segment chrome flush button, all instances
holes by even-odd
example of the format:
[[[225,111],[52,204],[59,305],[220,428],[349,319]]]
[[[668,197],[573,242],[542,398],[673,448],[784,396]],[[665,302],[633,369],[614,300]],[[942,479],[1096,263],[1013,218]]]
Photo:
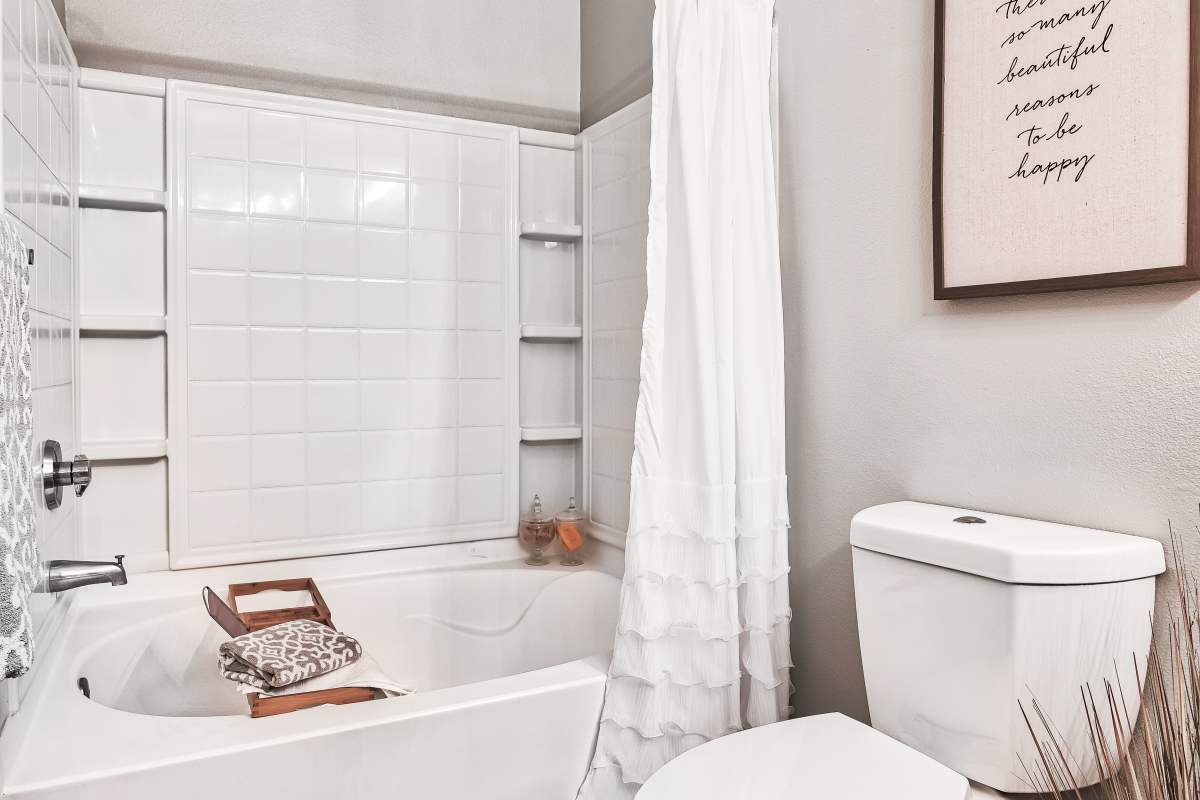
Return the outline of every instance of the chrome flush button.
[[[975,516],[962,516],[954,519],[955,523],[966,524],[986,524],[986,520]]]

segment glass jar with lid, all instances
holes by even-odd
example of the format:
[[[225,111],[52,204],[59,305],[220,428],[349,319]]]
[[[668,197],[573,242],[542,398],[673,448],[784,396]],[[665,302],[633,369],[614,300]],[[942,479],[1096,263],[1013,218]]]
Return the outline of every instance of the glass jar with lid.
[[[555,515],[555,525],[558,538],[564,553],[560,563],[565,566],[578,566],[583,564],[582,553],[585,541],[583,525],[584,516],[577,506],[575,498],[571,497],[567,508]]]
[[[555,537],[555,529],[554,518],[544,511],[539,495],[535,494],[528,512],[521,516],[519,530],[519,540],[532,551],[525,563],[529,565],[540,566],[548,564],[549,560],[545,558],[544,551],[553,541]]]

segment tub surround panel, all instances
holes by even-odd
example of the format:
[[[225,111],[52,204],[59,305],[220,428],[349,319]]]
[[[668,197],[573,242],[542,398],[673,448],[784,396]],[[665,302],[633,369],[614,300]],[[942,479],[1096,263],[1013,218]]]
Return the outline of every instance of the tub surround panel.
[[[214,87],[172,83],[168,91],[175,207],[170,278],[174,283],[172,442],[172,565],[181,566],[511,535],[515,527],[516,297],[513,269],[517,141],[515,129]]]
[[[586,408],[585,440],[588,509],[595,529],[613,541],[622,541],[628,524],[631,462],[641,354],[641,329],[646,300],[645,269],[649,191],[650,99],[647,95],[583,132],[586,249],[585,302],[590,322],[585,339]]]

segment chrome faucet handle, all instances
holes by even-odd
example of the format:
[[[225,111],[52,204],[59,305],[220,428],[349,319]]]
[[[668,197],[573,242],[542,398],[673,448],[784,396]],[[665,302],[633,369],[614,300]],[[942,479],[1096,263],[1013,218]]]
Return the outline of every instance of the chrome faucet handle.
[[[74,487],[75,495],[78,497],[82,496],[90,484],[92,477],[92,471],[90,460],[86,455],[76,454],[71,464],[71,481]],[[117,556],[118,562],[124,556]]]
[[[82,495],[92,481],[92,470],[89,457],[79,454],[70,461],[63,461],[61,445],[57,441],[48,440],[43,443],[42,452],[42,487],[45,504],[48,509],[53,510],[61,506],[62,498],[62,486],[73,486],[77,497]]]

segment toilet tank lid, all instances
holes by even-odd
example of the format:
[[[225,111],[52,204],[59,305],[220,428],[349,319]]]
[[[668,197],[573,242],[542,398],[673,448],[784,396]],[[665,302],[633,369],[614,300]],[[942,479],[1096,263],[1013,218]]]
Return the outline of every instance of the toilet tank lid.
[[[1144,537],[931,504],[905,501],[871,507],[860,512],[852,519],[850,540],[855,547],[1016,584],[1072,585],[1127,581],[1161,574],[1166,569],[1162,543]]]

